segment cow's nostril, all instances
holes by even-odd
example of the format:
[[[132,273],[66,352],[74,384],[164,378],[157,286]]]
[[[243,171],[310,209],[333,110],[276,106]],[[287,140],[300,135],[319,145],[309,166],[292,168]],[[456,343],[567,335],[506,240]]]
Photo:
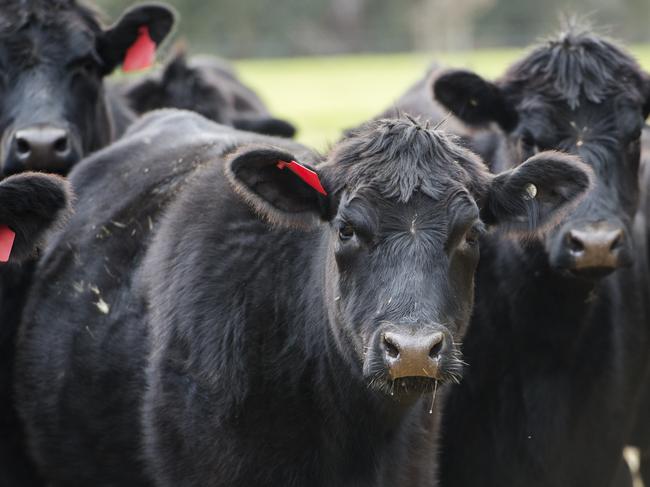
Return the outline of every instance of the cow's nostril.
[[[16,139],[16,150],[18,154],[18,155],[23,156],[30,154],[31,148],[29,143],[26,139],[19,137],[17,138]]]
[[[390,338],[385,335],[383,337],[383,343],[386,350],[387,355],[392,358],[398,358],[399,356],[399,350],[397,346],[390,340]]]
[[[438,342],[433,345],[429,353],[429,358],[430,356],[433,360],[434,359],[438,358],[443,347],[443,339],[441,338]]]
[[[380,347],[383,359],[390,377],[394,380],[398,378],[413,377],[435,378],[438,371],[440,354],[444,351],[444,336],[442,332],[428,333],[424,330],[414,330],[410,327],[403,332],[399,331],[388,331],[382,334]]]
[[[68,140],[67,136],[62,136],[57,139],[54,144],[54,148],[56,152],[60,153],[64,153],[68,151]]]
[[[567,241],[568,247],[570,252],[577,254],[582,253],[585,249],[583,241],[572,232],[567,233]]]
[[[623,234],[622,230],[617,230],[612,240],[612,242],[610,246],[610,251],[612,251],[616,249],[621,246],[622,242],[622,238]]]

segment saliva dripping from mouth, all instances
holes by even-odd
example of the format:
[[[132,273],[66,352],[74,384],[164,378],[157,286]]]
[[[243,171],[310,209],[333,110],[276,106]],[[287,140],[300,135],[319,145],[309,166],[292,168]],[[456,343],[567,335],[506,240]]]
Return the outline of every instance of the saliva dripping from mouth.
[[[432,395],[432,400],[431,405],[429,410],[429,414],[432,414],[435,402],[437,392],[437,388],[438,380],[435,380],[434,383],[434,389]]]

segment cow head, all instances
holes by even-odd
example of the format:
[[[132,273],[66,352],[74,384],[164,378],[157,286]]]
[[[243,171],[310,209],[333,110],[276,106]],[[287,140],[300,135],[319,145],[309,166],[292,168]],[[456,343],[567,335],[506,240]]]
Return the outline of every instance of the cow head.
[[[239,80],[227,65],[214,58],[206,57],[188,60],[182,47],[165,65],[161,73],[136,81],[128,86],[125,93],[131,107],[139,113],[166,107],[184,109],[194,111],[213,121],[239,129],[274,136],[291,137],[295,135],[296,129],[291,123],[270,116],[259,97]]]
[[[30,256],[41,241],[46,231],[69,212],[71,199],[69,185],[63,178],[56,176],[32,173],[26,173],[10,177],[0,182],[0,229],[2,234],[0,240],[7,238],[6,228],[8,228],[13,237],[11,242],[0,241],[0,247],[12,246],[10,262],[17,262]]]
[[[206,77],[204,72],[188,65],[185,51],[179,51],[168,61],[161,73],[136,82],[128,86],[125,93],[130,105],[136,112],[141,113],[165,107],[170,107],[195,111],[207,118],[221,124],[230,124],[229,101],[224,93],[219,89],[218,83],[212,83]]]
[[[321,237],[313,242],[313,262],[302,262],[306,269],[319,267],[314,287],[322,284],[330,328],[339,351],[372,388],[401,397],[433,389],[437,381],[457,380],[460,373],[458,342],[467,327],[473,303],[473,278],[479,255],[479,237],[489,226],[507,226],[513,234],[551,223],[559,208],[565,207],[591,184],[588,170],[574,158],[556,153],[541,153],[518,168],[493,177],[475,155],[459,146],[448,136],[408,120],[378,120],[351,133],[332,150],[328,161],[311,170],[318,174],[326,195],[312,188],[278,161],[292,161],[294,155],[274,148],[251,148],[232,157],[226,170],[233,187],[262,216],[275,224],[314,228]]]
[[[642,71],[634,60],[611,42],[584,31],[574,29],[536,49],[509,69],[506,75],[493,84],[468,71],[449,71],[434,82],[435,97],[468,124],[483,125],[493,122],[505,132],[505,149],[495,167],[510,167],[540,151],[554,149],[577,155],[592,168],[596,177],[595,189],[580,205],[567,214],[559,226],[546,235],[544,245],[551,266],[570,276],[593,279],[606,275],[619,267],[630,264],[633,253],[631,237],[633,216],[637,206],[639,193],[638,180],[641,129],[650,110],[650,76]]]
[[[15,0],[3,2],[0,15],[0,172],[5,175],[30,170],[53,172],[64,174],[84,155],[108,144],[113,139],[113,129],[103,87],[103,78],[114,70],[124,59],[128,49],[137,40],[141,27],[146,27],[153,41],[160,44],[174,24],[174,13],[162,4],[142,4],[127,10],[116,24],[105,30],[101,27],[94,12],[72,0],[36,0],[28,2]]]

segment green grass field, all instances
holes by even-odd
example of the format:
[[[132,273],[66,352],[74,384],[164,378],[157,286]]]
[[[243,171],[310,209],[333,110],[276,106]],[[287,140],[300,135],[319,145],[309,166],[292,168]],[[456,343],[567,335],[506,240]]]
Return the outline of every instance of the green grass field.
[[[428,65],[435,60],[449,66],[470,68],[489,78],[493,78],[501,74],[508,65],[524,52],[515,48],[495,50],[480,50],[464,53],[428,54],[367,55],[261,60],[246,60],[235,63],[242,78],[262,96],[276,115],[292,121],[299,129],[298,140],[322,150],[337,139],[343,129],[351,127],[379,113],[421,76]],[[644,67],[650,71],[650,46],[636,46],[630,49]]]

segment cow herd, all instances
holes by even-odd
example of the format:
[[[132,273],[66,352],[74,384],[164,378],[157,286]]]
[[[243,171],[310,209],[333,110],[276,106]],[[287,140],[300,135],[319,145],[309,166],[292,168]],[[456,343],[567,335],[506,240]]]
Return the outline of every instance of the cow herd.
[[[493,83],[471,72],[435,66],[379,116],[347,132],[323,155],[292,140],[294,125],[275,117],[224,61],[176,52],[165,66],[151,74],[115,80],[106,77],[128,57],[145,32],[157,47],[171,34],[178,17],[171,7],[157,3],[135,5],[107,28],[92,8],[71,0],[0,0],[0,185],[0,486],[259,486],[632,487],[632,476],[622,454],[628,444],[640,448],[640,476],[650,485],[650,147],[643,133],[650,110],[650,79],[623,47],[577,26],[531,50]]]

